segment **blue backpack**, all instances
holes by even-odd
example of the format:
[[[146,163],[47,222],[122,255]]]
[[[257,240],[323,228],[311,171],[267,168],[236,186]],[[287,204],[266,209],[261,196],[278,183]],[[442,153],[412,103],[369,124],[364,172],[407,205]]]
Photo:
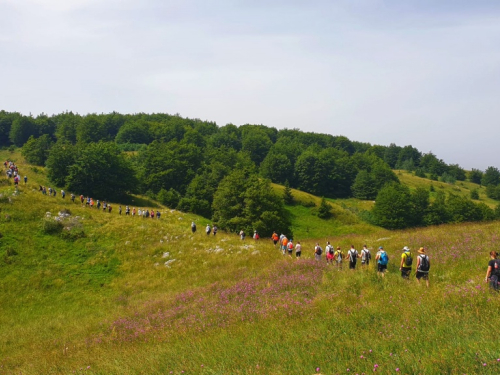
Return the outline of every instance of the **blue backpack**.
[[[385,251],[381,253],[380,256],[379,260],[379,264],[383,265],[387,265],[388,263],[388,257],[386,252]]]

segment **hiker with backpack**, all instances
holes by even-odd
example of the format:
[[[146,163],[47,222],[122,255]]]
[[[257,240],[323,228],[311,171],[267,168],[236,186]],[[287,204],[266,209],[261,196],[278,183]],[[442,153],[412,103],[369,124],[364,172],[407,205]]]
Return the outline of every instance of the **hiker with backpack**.
[[[379,276],[385,277],[385,273],[387,269],[387,265],[389,259],[387,254],[382,246],[380,246],[378,251],[376,255],[377,267],[377,272]]]
[[[357,262],[357,258],[360,258],[361,256],[358,252],[354,247],[354,245],[351,245],[351,249],[348,251],[349,265],[349,269],[353,269],[353,271],[356,267]]]
[[[194,220],[191,224],[191,230],[193,234],[195,233],[197,228],[195,222],[194,224]]]
[[[217,225],[214,224],[213,227],[213,234],[215,237],[218,231],[218,229]]]
[[[403,249],[403,252],[401,256],[401,260],[400,267],[401,275],[403,279],[409,279],[411,273],[412,267],[412,255],[410,250],[406,245]]]
[[[371,259],[371,255],[370,251],[367,247],[367,245],[364,245],[362,250],[361,251],[361,265],[364,266],[366,265],[367,267],[369,264]]]
[[[425,254],[425,250],[422,246],[418,251],[419,254],[417,258],[416,275],[417,280],[420,284],[420,279],[423,278],[426,282],[426,286],[429,287],[429,276],[430,262],[429,257]]]
[[[276,245],[279,239],[279,237],[276,232],[275,230],[272,235],[272,239],[275,247],[276,247]]]
[[[206,229],[206,234],[207,236],[211,234],[211,228],[209,224],[207,224]]]
[[[321,257],[323,250],[319,245],[319,243],[316,243],[316,245],[314,249],[315,259],[317,261],[321,261]]]
[[[326,253],[326,260],[327,264],[332,264],[334,259],[334,249],[332,245],[331,245],[329,241],[327,241],[327,244],[325,249]]]
[[[286,253],[287,246],[288,242],[288,240],[286,236],[283,236],[281,240],[281,245],[282,255],[285,255]]]
[[[289,257],[292,257],[293,251],[294,246],[293,241],[291,238],[290,240],[287,244],[287,249]]]
[[[488,267],[485,279],[485,281],[490,283],[490,287],[495,291],[499,291],[500,271],[500,260],[496,258],[498,257],[498,253],[494,251],[490,251],[490,260],[488,264]]]
[[[295,247],[296,259],[298,260],[301,256],[301,246],[300,241],[297,241],[297,243]]]
[[[341,270],[342,268],[342,264],[343,258],[344,256],[342,251],[341,250],[340,246],[338,246],[334,254],[334,260],[336,261],[338,270]]]

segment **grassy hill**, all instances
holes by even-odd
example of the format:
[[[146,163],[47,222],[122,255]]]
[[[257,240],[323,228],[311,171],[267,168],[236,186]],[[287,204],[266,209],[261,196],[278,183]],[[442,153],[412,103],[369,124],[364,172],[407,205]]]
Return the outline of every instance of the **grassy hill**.
[[[327,222],[314,222],[308,207],[299,204],[292,207],[296,236],[303,243],[303,258],[299,261],[282,255],[269,240],[239,240],[236,235],[220,233],[216,236],[206,236],[202,229],[207,220],[160,206],[163,215],[160,220],[118,215],[116,202],[112,214],[83,207],[67,198],[43,196],[37,190],[38,184],[47,184],[44,169],[25,166],[17,155],[23,176],[27,170],[29,183],[18,191],[1,175],[0,184],[0,374],[276,374],[399,373],[412,374],[473,373],[496,374],[500,369],[500,351],[495,347],[496,313],[500,306],[499,297],[488,292],[484,279],[489,250],[497,248],[500,232],[500,223],[452,225],[414,230],[389,232],[363,223],[340,203],[332,201],[337,218]],[[343,270],[312,260],[316,237],[324,244],[327,239],[346,250],[351,243],[359,248],[365,243],[375,249],[382,244],[390,255],[389,273],[384,279],[378,278],[373,266],[355,271]],[[431,288],[420,287],[413,279],[409,283],[399,278],[397,261],[404,244],[415,249],[425,245],[431,258]],[[53,226],[60,211],[71,215],[61,219],[63,229]],[[304,193],[294,192],[299,200],[318,199]],[[198,222],[198,232],[191,234],[190,222]],[[156,203],[136,200],[143,205]]]

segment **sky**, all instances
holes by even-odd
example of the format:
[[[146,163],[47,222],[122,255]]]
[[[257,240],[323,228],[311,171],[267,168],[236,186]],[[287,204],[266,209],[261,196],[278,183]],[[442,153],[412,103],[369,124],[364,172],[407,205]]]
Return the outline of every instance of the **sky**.
[[[68,110],[82,114],[117,112],[123,113],[160,112],[213,121],[220,125],[262,124],[280,129],[287,128],[346,136],[352,140],[384,145],[412,145],[424,153],[432,152],[449,164],[457,163],[467,169],[500,166],[497,148],[500,129],[500,2],[495,0],[306,0],[181,0],[0,0],[0,109],[36,115],[40,113],[53,114]]]

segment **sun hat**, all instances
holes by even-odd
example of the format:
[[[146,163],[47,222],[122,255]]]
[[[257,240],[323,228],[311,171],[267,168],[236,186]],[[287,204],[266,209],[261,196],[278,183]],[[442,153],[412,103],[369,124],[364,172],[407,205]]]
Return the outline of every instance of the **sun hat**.
[[[403,250],[405,251],[409,251],[410,249],[406,246],[404,246]]]
[[[384,249],[383,246],[380,246],[379,249],[383,250]]]
[[[423,254],[425,254],[425,250],[422,246],[418,251],[418,253]]]

